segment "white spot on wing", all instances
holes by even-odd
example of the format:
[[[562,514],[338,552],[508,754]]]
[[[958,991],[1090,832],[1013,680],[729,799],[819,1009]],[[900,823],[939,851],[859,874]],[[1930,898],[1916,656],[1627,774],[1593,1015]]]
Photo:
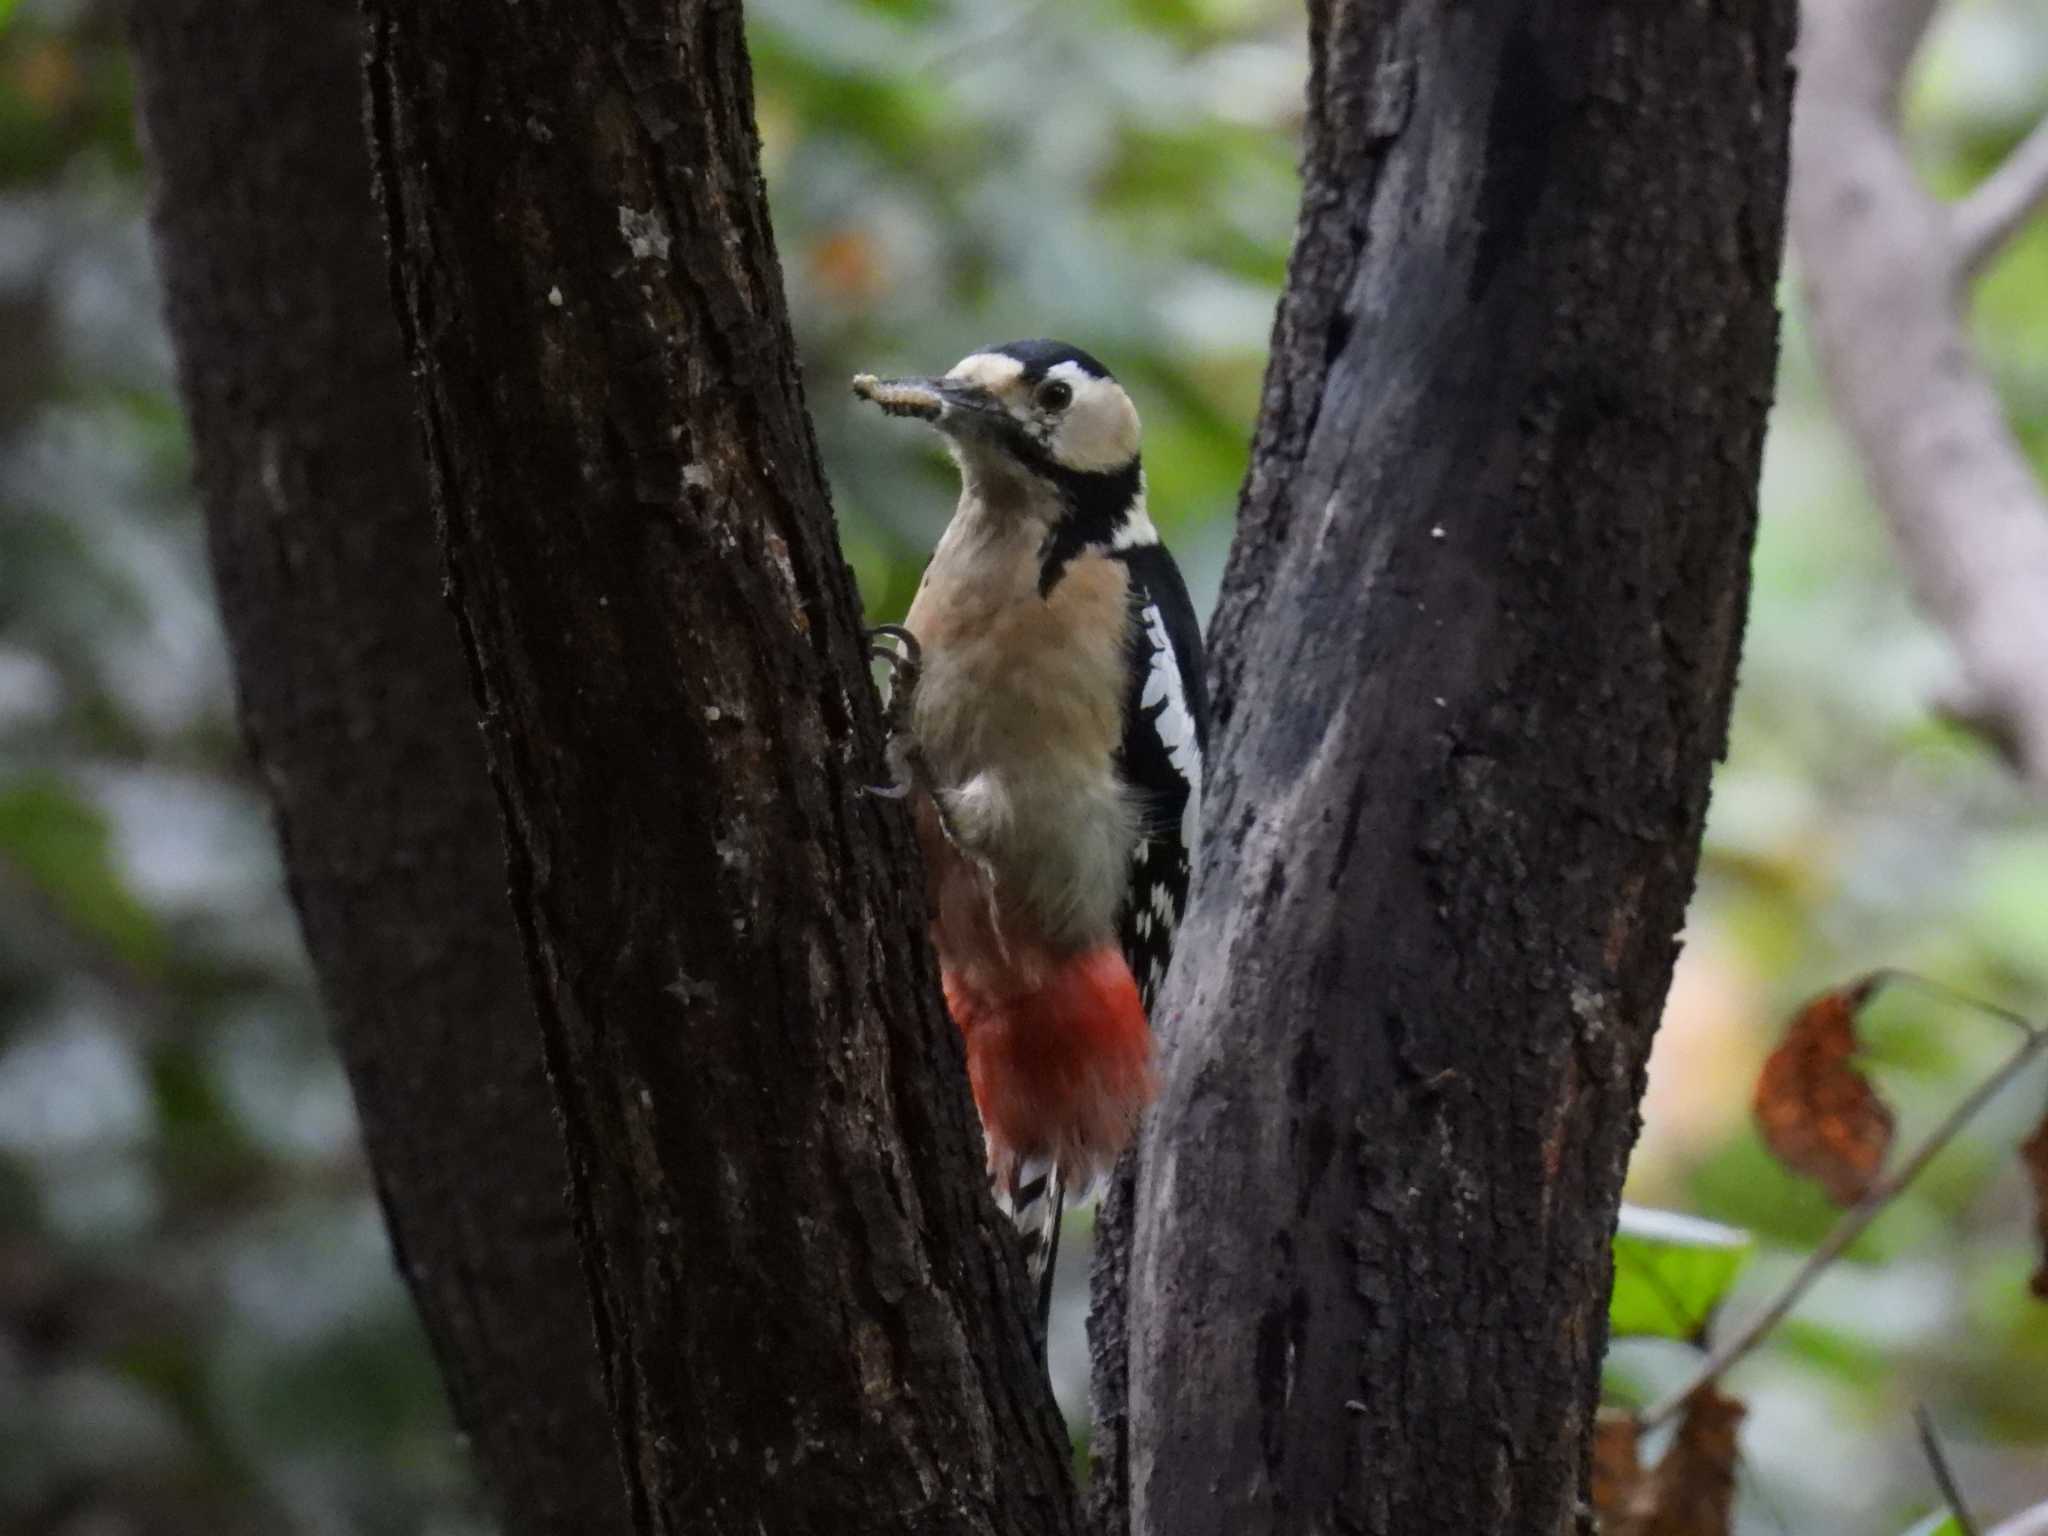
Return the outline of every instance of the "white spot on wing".
[[[1181,841],[1191,855],[1196,842],[1202,779],[1202,763],[1195,725],[1184,691],[1178,660],[1156,603],[1147,603],[1141,615],[1147,631],[1149,668],[1139,704],[1148,711],[1163,703],[1156,716],[1156,728],[1173,769],[1188,783],[1188,796],[1182,814]]]

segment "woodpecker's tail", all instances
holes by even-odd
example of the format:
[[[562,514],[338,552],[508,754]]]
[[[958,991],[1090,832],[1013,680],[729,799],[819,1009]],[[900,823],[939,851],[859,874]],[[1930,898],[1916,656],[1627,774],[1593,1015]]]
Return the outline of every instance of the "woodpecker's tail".
[[[999,1191],[1008,1194],[1030,1180],[1035,1165],[1058,1164],[1073,1196],[1110,1168],[1155,1090],[1149,1029],[1138,989],[1120,950],[1110,943],[1082,953],[1051,958],[1032,970],[1033,984],[1015,989],[973,984],[948,968],[942,972],[949,1009],[965,1040],[971,1086],[988,1141],[990,1170]]]
[[[1041,1319],[1049,1306],[1061,1215],[1066,1201],[1084,1199],[1121,1150],[1155,1089],[1149,1029],[1138,988],[1119,947],[1109,944],[1075,954],[1019,953],[1014,986],[1010,975],[972,980],[942,965],[948,1007],[965,1040],[971,1083],[987,1140],[992,1182],[1027,1240],[1027,1267],[1038,1289]]]
[[[1007,1192],[999,1192],[999,1200],[1023,1236],[1026,1272],[1035,1289],[1040,1344],[1046,1340],[1067,1188],[1058,1164],[1042,1161],[1020,1171]]]

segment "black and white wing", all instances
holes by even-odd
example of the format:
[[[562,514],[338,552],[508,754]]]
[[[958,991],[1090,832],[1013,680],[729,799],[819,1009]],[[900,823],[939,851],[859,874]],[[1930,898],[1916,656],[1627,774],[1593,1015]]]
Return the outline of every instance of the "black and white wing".
[[[1120,940],[1148,1013],[1165,977],[1188,892],[1209,720],[1201,634],[1186,585],[1169,551],[1154,541],[1114,550],[1129,571],[1133,621],[1130,637],[1132,662],[1119,767],[1142,807],[1141,837],[1133,855],[1131,880],[1118,921]]]

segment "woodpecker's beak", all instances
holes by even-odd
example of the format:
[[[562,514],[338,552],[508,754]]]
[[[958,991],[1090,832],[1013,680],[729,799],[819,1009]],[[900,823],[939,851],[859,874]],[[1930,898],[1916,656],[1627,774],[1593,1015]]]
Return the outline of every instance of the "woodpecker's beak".
[[[917,378],[883,379],[863,373],[852,380],[853,393],[889,414],[920,419],[955,437],[977,431],[995,431],[1012,425],[1009,414],[989,391],[978,385],[947,378]]]

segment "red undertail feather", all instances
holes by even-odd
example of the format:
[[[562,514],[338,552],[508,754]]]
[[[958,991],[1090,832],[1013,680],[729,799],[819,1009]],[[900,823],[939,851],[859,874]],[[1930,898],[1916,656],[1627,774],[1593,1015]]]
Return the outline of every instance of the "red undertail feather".
[[[1137,985],[1119,948],[1113,942],[1078,954],[1047,959],[1034,986],[1003,991],[970,982],[953,969],[943,970],[946,1002],[965,1040],[972,1089],[988,1141],[990,1174],[999,1189],[1010,1185],[1020,1160],[1041,1157],[1056,1159],[1070,1188],[1078,1192],[1111,1166],[1156,1090],[1149,1029]]]

